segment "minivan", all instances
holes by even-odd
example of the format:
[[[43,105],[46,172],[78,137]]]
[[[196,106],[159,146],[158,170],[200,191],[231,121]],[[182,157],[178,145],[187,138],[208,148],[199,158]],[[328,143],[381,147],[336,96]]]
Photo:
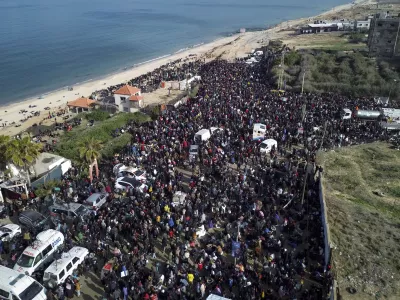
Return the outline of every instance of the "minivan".
[[[15,265],[13,270],[23,273],[27,275],[32,275],[36,271],[44,268],[45,264],[50,261],[53,257],[54,253],[58,250],[63,248],[64,236],[60,231],[49,229],[40,233],[36,236],[36,240],[22,252]]]

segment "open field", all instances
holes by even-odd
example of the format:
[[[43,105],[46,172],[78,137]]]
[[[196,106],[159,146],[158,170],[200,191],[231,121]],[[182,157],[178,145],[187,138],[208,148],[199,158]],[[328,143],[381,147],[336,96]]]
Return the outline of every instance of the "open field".
[[[284,44],[291,48],[300,49],[317,49],[339,51],[347,51],[354,50],[367,49],[366,43],[353,43],[349,40],[349,36],[343,32],[329,32],[331,33],[311,34],[307,34],[299,35],[297,34],[289,35],[285,38],[282,39],[283,44]]]
[[[375,143],[339,149],[321,154],[318,158],[318,163],[323,165],[325,174],[323,179],[325,199],[327,205],[331,239],[333,244],[332,259],[333,269],[336,275],[342,299],[400,299],[400,155],[400,151],[392,149],[390,145],[385,143]],[[354,295],[348,292],[347,288],[354,288],[358,291]]]

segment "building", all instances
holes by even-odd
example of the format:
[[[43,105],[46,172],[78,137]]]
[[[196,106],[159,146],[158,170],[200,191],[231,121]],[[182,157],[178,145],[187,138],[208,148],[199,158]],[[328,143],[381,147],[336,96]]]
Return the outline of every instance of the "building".
[[[138,111],[138,109],[143,107],[144,105],[143,97],[141,94],[141,90],[135,87],[133,87],[129,85],[125,85],[114,92],[114,98],[115,104],[118,108],[118,111],[123,112],[133,112],[131,113]]]
[[[68,102],[67,105],[70,110],[77,113],[83,112],[87,112],[93,109],[94,105],[95,105],[96,101],[88,98],[81,97],[73,101]]]
[[[329,24],[321,23],[319,24],[306,24],[308,25],[301,28],[300,28],[299,32],[300,34],[319,33],[327,32],[338,31],[339,30],[339,26],[336,24],[329,23],[331,24]]]
[[[371,19],[369,18],[366,20],[355,20],[354,23],[354,30],[357,31],[369,31],[371,22]]]
[[[400,17],[391,17],[387,14],[383,17],[378,14],[372,19],[370,27],[368,40],[369,54],[370,56],[392,58],[400,58],[400,47],[398,39],[399,35],[400,23]]]

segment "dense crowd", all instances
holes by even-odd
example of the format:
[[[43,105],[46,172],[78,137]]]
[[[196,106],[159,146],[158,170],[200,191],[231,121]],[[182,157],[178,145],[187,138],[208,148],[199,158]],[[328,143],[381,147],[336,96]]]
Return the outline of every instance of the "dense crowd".
[[[252,66],[239,62],[214,61],[197,67],[202,79],[197,97],[174,109],[165,111],[156,121],[131,125],[132,143],[110,160],[101,160],[100,176],[91,182],[87,179],[80,179],[78,169],[73,168],[64,177],[57,196],[68,202],[83,200],[94,192],[108,192],[108,203],[86,218],[61,223],[57,228],[65,234],[68,247],[78,243],[90,249],[95,255],[82,272],[92,271],[99,275],[102,266],[112,259],[113,269],[101,275],[105,299],[203,299],[211,293],[233,299],[326,299],[332,284],[332,276],[329,264],[325,257],[324,240],[319,193],[322,168],[315,164],[315,151],[379,140],[388,140],[389,134],[374,122],[366,123],[342,119],[341,109],[378,109],[371,99],[351,99],[335,94],[302,94],[287,92],[283,94],[271,90],[265,68],[268,61]],[[116,179],[123,175],[115,167],[118,163],[146,170],[146,185],[144,189],[131,188],[115,189]],[[265,138],[274,138],[279,144],[268,153],[261,153],[258,141],[253,141],[253,127],[255,123],[266,124]],[[194,135],[198,130],[212,127],[218,128],[207,141],[194,141]],[[150,76],[157,81],[176,78],[176,74],[158,70]],[[199,147],[198,156],[189,157],[188,148],[196,142]],[[61,300],[66,292],[62,285],[54,292]],[[140,84],[149,79],[145,75],[135,83]],[[128,270],[128,276],[121,277],[121,270]],[[186,195],[177,201],[175,195]]]
[[[129,81],[128,84],[140,88],[142,93],[149,93],[154,91],[160,87],[162,82],[175,81],[180,81],[194,76],[198,74],[200,67],[204,64],[204,60],[200,60],[195,56],[184,59],[179,59],[168,63],[157,68],[152,71],[134,78]],[[97,95],[98,99],[102,99],[113,95],[114,92],[124,85],[123,84],[109,86],[107,89],[100,90],[93,93]]]

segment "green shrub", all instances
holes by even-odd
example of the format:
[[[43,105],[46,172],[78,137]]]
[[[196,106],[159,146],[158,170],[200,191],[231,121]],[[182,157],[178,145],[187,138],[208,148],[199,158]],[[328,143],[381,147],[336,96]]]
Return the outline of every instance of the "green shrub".
[[[106,112],[101,110],[95,110],[91,112],[86,114],[85,117],[88,120],[100,121],[104,121],[109,118],[109,113]]]
[[[134,121],[140,124],[150,120],[150,116],[137,112],[135,113],[120,113],[102,122],[96,123],[93,127],[79,128],[75,128],[71,131],[64,134],[61,139],[56,148],[56,153],[62,156],[72,160],[75,162],[79,162],[79,154],[76,146],[88,139],[93,138],[103,143],[106,150],[111,151],[108,145],[113,143],[115,140],[112,135],[115,131],[115,130],[124,126],[130,121]]]

